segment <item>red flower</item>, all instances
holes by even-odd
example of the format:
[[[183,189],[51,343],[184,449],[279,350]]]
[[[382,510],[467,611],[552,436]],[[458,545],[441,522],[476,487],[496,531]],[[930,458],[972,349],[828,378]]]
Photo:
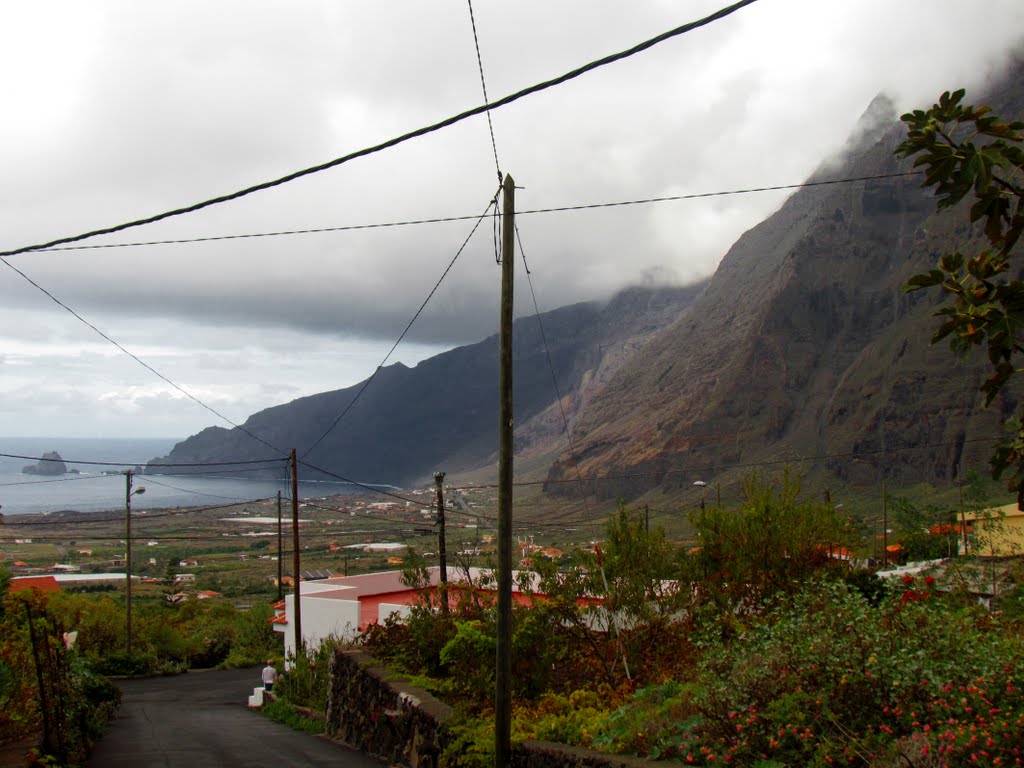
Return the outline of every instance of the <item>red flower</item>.
[[[902,580],[904,584],[910,584],[914,583],[915,579],[913,576],[907,575]]]
[[[935,583],[935,579],[931,576],[926,576],[924,580],[925,584],[929,586],[933,585]]]

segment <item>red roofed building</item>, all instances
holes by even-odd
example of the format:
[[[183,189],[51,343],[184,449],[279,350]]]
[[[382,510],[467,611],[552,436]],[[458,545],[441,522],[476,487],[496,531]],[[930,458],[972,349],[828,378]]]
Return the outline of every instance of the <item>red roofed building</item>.
[[[300,584],[302,627],[303,640],[306,647],[316,646],[322,639],[332,636],[344,639],[350,639],[373,623],[381,622],[392,616],[405,616],[423,595],[435,592],[439,581],[439,567],[426,568],[429,584],[423,588],[411,588],[402,582],[402,571],[391,571],[319,580]],[[285,657],[295,654],[294,628],[289,632],[286,628],[293,625],[294,595],[290,594],[273,606],[277,614],[270,620],[275,630],[285,634]],[[482,589],[468,584],[463,571],[449,570],[449,581],[452,589]],[[519,591],[518,572],[513,571],[513,600],[520,605],[530,605],[532,596]],[[491,572],[471,567],[469,576],[475,586]],[[530,574],[535,591],[539,576]]]
[[[14,577],[10,580],[9,591],[12,592],[28,589],[35,589],[42,592],[52,592],[61,591],[59,584],[55,577],[51,575],[49,576],[36,576]]]

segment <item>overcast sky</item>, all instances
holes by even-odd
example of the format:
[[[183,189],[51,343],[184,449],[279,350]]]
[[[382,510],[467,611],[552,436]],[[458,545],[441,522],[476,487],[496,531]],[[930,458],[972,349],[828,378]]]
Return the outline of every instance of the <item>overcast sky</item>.
[[[464,0],[258,1],[4,3],[0,11],[0,48],[4,109],[0,132],[0,251],[119,223],[214,197],[375,144],[484,102],[468,6]],[[725,19],[492,113],[500,169],[516,179],[519,210],[795,183],[841,149],[858,118],[878,92],[890,93],[900,111],[930,104],[946,88],[980,89],[1024,43],[1024,4],[1018,0],[884,0],[763,0]],[[24,254],[8,260],[76,312],[176,383],[238,423],[261,408],[358,382],[373,372],[469,234],[473,222],[462,222],[202,243]],[[0,436],[185,436],[220,421],[107,342],[15,273],[0,264]],[[202,212],[89,243],[135,242],[382,223],[483,213],[499,182],[485,116],[385,152]],[[604,296],[633,283],[688,282],[712,273],[733,240],[780,205],[785,195],[763,193],[652,205],[519,217],[519,227],[541,310]],[[725,0],[610,2],[603,0],[475,0],[473,5],[489,97],[493,100],[712,12]],[[496,332],[499,276],[490,222],[482,225],[392,360],[409,363]],[[533,306],[522,282],[517,289],[522,312]]]

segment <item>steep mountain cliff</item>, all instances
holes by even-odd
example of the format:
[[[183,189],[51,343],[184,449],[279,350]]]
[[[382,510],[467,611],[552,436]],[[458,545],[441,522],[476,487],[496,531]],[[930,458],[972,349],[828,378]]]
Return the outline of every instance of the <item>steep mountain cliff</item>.
[[[399,363],[382,369],[340,422],[305,458],[308,464],[359,482],[405,484],[421,481],[437,470],[455,472],[493,463],[497,443],[498,403],[497,336],[478,343],[454,349],[409,368]],[[518,451],[525,454],[550,452],[553,441],[564,439],[563,409],[570,423],[590,396],[598,391],[632,353],[675,319],[704,287],[702,283],[687,288],[627,289],[608,302],[581,303],[516,321],[514,328],[514,369]],[[286,451],[294,446],[301,457],[358,395],[361,385],[306,397],[253,414],[242,426],[271,445]],[[241,430],[210,427],[176,445],[170,454],[153,462],[185,464],[278,457],[273,451]],[[150,471],[171,472],[203,471],[201,467],[162,468]],[[312,480],[313,474],[304,467],[303,476]],[[560,408],[554,382],[563,398]]]
[[[1003,416],[1021,391],[1019,383],[986,412],[977,390],[988,371],[984,353],[957,361],[945,345],[930,346],[937,294],[901,294],[900,287],[909,276],[932,267],[941,253],[958,247],[967,252],[981,240],[961,210],[936,215],[934,201],[913,176],[800,189],[776,213],[741,237],[725,257],[706,290],[675,324],[624,365],[584,412],[576,427],[574,455],[564,454],[549,471],[549,491],[578,476],[588,479],[588,489],[603,498],[634,498],[654,489],[671,492],[730,471],[743,472],[766,462],[796,460],[804,471],[822,472],[857,485],[889,478],[903,484],[949,480],[958,466],[982,468]],[[866,128],[844,162],[821,177],[875,177],[910,170],[892,155],[904,132],[901,124],[881,133]],[[1021,116],[1023,72],[1019,69],[1008,85],[985,101],[1005,117]],[[873,124],[884,105],[874,104],[866,121]]]
[[[939,297],[935,292],[905,295],[899,289],[909,276],[932,267],[940,254],[959,247],[967,254],[982,241],[961,209],[936,214],[934,201],[915,176],[890,176],[910,169],[892,156],[905,132],[882,97],[870,107],[841,160],[833,160],[811,180],[881,176],[847,184],[809,186],[794,193],[778,212],[740,237],[707,283],[682,289],[630,289],[606,304],[582,303],[542,315],[543,337],[536,317],[518,320],[514,333],[517,478],[532,471],[548,477],[547,491],[576,495],[580,476],[587,491],[605,499],[635,499],[651,492],[678,494],[698,480],[727,481],[758,467],[768,470],[790,461],[823,482],[865,486],[887,478],[899,484],[948,481],[963,468],[983,468],[1002,419],[1022,395],[1019,381],[986,411],[977,388],[989,372],[983,353],[958,361],[944,345],[930,345]],[[383,369],[343,419],[305,458],[309,464],[358,481],[403,484],[422,481],[438,468],[451,473],[492,466],[497,438],[497,341],[494,337],[420,362],[414,369],[396,365]],[[254,414],[243,426],[277,448],[306,452],[351,402],[362,385],[304,398]],[[239,430],[211,427],[179,444],[160,462],[186,463],[276,457],[272,451]],[[1017,67],[1004,87],[983,100],[1007,119],[1024,115],[1024,67]],[[566,421],[575,450],[567,452]]]

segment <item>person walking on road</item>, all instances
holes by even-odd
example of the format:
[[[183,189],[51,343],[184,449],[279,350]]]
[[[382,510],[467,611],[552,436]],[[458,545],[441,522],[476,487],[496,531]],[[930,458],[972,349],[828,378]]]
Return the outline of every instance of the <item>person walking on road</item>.
[[[265,691],[272,693],[277,674],[273,664],[272,660],[268,660],[267,665],[262,671],[262,679]]]

